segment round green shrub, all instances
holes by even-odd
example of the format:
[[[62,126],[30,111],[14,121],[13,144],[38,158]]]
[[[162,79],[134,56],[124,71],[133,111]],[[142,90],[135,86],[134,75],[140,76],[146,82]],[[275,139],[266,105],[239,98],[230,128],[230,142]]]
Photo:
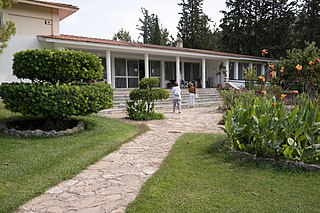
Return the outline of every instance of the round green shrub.
[[[51,50],[47,49],[37,49],[33,50],[27,50],[18,52],[14,54],[13,65],[13,74],[21,79],[29,79],[33,81],[45,81],[53,83],[59,82],[64,83],[79,81],[83,80],[84,81],[96,79],[101,79],[103,74],[103,67],[101,64],[101,60],[98,56],[88,53],[80,51],[68,50],[59,50],[55,49]]]
[[[134,89],[130,92],[129,96],[131,100],[146,100],[148,103],[154,101],[160,100],[164,100],[168,98],[169,97],[169,93],[167,90],[160,88],[154,88],[152,89]]]
[[[110,85],[105,83],[93,84],[82,84],[60,83],[53,84],[49,83],[36,82],[34,83],[4,83],[0,85],[0,95],[2,98],[6,108],[14,112],[18,112],[24,115],[40,116],[52,118],[65,118],[73,115],[77,116],[80,115],[82,116],[98,112],[103,109],[112,107],[113,90]]]

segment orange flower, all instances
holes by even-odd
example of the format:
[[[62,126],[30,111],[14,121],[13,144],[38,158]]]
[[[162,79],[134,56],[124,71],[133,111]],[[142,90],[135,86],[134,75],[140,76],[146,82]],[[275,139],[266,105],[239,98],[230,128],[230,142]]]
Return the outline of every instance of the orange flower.
[[[291,94],[295,95],[299,93],[297,90],[293,90],[292,89]]]
[[[273,71],[271,71],[270,74],[271,77],[273,78],[275,74],[275,72]]]
[[[269,67],[271,70],[274,70],[274,64],[270,64]]]
[[[281,94],[280,99],[282,100],[288,95],[285,94]]]
[[[315,63],[313,61],[308,61],[310,62],[307,64],[312,65]]]
[[[275,105],[274,101],[273,103],[272,101],[272,107],[276,106]]]
[[[285,68],[283,67],[281,67],[280,72],[281,73],[283,73]]]
[[[299,63],[296,67],[297,70],[300,71],[302,70],[302,67]]]
[[[268,51],[265,49],[264,49],[261,51],[262,55],[263,56],[264,56],[268,54]]]
[[[264,90],[261,91],[262,96],[264,96],[266,93],[266,91]]]
[[[315,63],[316,64],[320,63],[320,59],[318,58],[316,58]]]
[[[258,78],[259,80],[264,82],[265,81],[265,77],[263,76],[258,76]]]

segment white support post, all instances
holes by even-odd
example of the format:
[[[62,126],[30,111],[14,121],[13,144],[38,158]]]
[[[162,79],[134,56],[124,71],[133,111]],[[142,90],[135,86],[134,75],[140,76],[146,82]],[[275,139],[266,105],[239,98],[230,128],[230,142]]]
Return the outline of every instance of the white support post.
[[[165,61],[163,60],[161,60],[160,65],[161,79],[161,87],[164,88],[165,88],[166,84],[165,86]]]
[[[206,84],[205,86],[206,82],[206,59],[204,58],[202,58],[202,77],[201,81],[202,85],[202,88],[206,88]]]
[[[186,81],[185,80],[185,65],[183,61],[181,61],[181,71],[182,77],[181,75],[182,80]]]
[[[226,83],[229,81],[229,70],[230,66],[229,62],[230,64],[229,60],[226,60],[224,63],[224,64],[226,71],[223,83],[223,87],[226,87]]]
[[[115,66],[113,66],[112,68],[111,66],[112,73],[111,77],[112,75],[112,79],[111,81],[112,83],[111,82],[112,88],[116,88],[115,83],[116,85],[115,81],[116,83],[115,78]],[[115,64],[115,59],[113,56],[112,60],[112,64],[116,65]]]
[[[108,50],[106,52],[106,67],[107,79],[107,83],[111,85],[112,84],[111,73],[112,72],[111,67],[111,52],[112,51]]]
[[[265,65],[264,62],[261,66],[261,75],[265,75]]]
[[[239,79],[238,75],[239,73],[239,69],[238,62],[235,62],[234,76],[234,79],[237,80]]]
[[[178,55],[176,58],[176,81],[178,84],[179,87],[180,85],[180,58]]]
[[[149,78],[149,55],[147,54],[144,55],[145,70],[145,78]]]

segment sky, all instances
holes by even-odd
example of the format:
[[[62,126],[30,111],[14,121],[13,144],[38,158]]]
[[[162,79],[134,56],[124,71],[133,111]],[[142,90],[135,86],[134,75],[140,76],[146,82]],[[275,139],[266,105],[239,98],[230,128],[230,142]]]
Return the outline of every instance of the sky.
[[[61,21],[60,26],[60,33],[63,34],[92,37],[99,38],[112,39],[112,36],[121,28],[127,30],[135,41],[142,41],[142,38],[138,39],[139,32],[136,28],[140,24],[138,20],[143,17],[141,10],[142,7],[148,10],[150,14],[155,13],[160,20],[160,24],[164,27],[168,29],[169,33],[176,39],[177,27],[180,16],[178,13],[182,11],[182,7],[177,5],[182,0],[49,0],[52,2],[56,2],[70,4],[79,7],[79,10],[75,13]],[[203,9],[204,13],[210,17],[214,22],[218,26],[222,17],[221,10],[226,10],[225,5],[225,0],[204,0]]]

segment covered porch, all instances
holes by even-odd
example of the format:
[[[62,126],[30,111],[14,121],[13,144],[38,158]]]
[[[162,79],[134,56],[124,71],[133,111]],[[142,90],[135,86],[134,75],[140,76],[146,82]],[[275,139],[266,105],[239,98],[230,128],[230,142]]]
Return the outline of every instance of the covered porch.
[[[203,50],[188,49],[181,47],[173,47],[123,42],[101,39],[62,35],[60,36],[38,36],[38,38],[43,44],[43,46],[54,48],[79,50],[96,54],[102,59],[102,63],[104,67],[104,73],[102,81],[109,83],[114,88],[137,88],[141,79],[144,78],[155,77],[159,79],[160,83],[159,87],[166,88],[176,82],[182,87],[186,86],[188,82],[194,82],[195,86],[199,88],[211,88],[221,86],[225,87],[227,82],[234,82],[239,86],[244,85],[244,80],[243,69],[249,67],[257,67],[257,75],[265,73],[263,64],[267,59],[258,57]],[[225,73],[220,72],[221,64],[225,69]]]

